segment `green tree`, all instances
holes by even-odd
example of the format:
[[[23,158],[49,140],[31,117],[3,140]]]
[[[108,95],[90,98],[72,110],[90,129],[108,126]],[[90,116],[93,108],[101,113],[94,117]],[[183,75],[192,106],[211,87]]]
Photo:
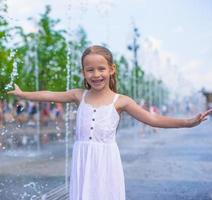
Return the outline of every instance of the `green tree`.
[[[83,50],[89,46],[90,44],[90,43],[87,38],[87,34],[86,33],[82,27],[79,27],[76,31],[75,38],[69,42],[70,54],[71,75],[71,80],[70,82],[71,86],[69,87],[73,88],[80,87],[83,85],[83,81],[81,68],[81,58]]]
[[[56,30],[56,25],[61,21],[57,20],[51,19],[49,15],[51,11],[50,6],[47,6],[44,14],[41,15],[41,18],[38,23],[38,33],[31,33],[29,36],[29,42],[32,42],[33,45],[31,50],[34,54],[34,60],[32,69],[31,73],[36,71],[36,65],[38,65],[39,73],[38,80],[39,78],[39,90],[65,90],[66,82],[66,74],[67,52],[67,45],[65,37],[65,30]]]
[[[35,74],[37,65],[39,73],[38,78],[39,86],[38,90],[57,90],[57,91],[66,89],[67,69],[66,67],[68,63],[71,69],[70,71],[71,75],[70,88],[77,87],[81,84],[82,79],[80,73],[80,58],[82,50],[89,44],[85,31],[81,28],[77,29],[76,35],[74,39],[67,41],[70,37],[66,30],[58,30],[57,26],[60,20],[51,19],[49,15],[50,15],[51,10],[50,6],[47,6],[45,12],[41,16],[40,20],[38,21],[37,26],[38,32],[26,34],[27,35],[22,34],[24,39],[24,43],[22,49],[25,49],[25,66],[21,72],[21,76],[27,84],[25,89],[34,90],[36,89],[36,78]]]
[[[10,39],[10,35],[9,34],[10,30],[9,25],[7,21],[4,17],[4,15],[5,17],[7,12],[7,8],[6,4],[2,4],[0,10],[1,14],[0,19],[0,61],[1,59],[0,66],[0,88],[1,98],[2,100],[5,96],[5,87],[6,85],[9,81],[9,75],[12,71],[13,63],[13,59],[15,58],[11,58],[10,55],[11,51],[10,50],[6,45]]]
[[[114,62],[116,66],[116,70],[117,86],[119,92],[123,94],[128,95],[130,91],[129,84],[129,65],[125,57],[123,55],[119,57],[117,56],[115,57],[118,57],[114,59]]]

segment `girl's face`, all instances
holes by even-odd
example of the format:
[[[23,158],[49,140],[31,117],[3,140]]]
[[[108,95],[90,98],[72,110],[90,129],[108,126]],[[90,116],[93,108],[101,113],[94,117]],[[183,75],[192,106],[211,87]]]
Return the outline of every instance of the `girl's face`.
[[[115,72],[115,70],[114,65],[110,66],[107,61],[102,55],[96,54],[89,54],[84,57],[83,64],[83,73],[84,77],[88,83],[91,87],[92,88],[96,90],[100,90],[106,87],[110,88],[109,87],[110,75],[114,74]]]

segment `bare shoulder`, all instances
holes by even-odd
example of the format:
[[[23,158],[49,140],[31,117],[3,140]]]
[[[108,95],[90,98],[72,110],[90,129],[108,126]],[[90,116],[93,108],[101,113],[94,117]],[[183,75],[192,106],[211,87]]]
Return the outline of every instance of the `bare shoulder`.
[[[77,88],[76,88],[69,91],[73,92],[71,93],[73,94],[75,103],[79,104],[79,103],[81,100],[84,90],[85,89]]]
[[[123,111],[126,111],[126,107],[130,104],[135,103],[133,99],[128,96],[120,94],[115,107],[116,107],[116,108],[119,113]]]

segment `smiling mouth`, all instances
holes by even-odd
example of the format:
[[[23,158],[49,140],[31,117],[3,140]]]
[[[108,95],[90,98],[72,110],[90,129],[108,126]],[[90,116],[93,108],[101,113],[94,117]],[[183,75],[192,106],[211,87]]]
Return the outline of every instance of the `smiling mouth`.
[[[102,82],[103,82],[104,79],[99,79],[101,80],[93,80],[91,81],[95,84],[98,84]]]

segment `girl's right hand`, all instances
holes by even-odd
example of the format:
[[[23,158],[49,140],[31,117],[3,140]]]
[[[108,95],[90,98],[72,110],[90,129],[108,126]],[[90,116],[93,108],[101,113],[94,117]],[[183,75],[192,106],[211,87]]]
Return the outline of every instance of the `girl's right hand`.
[[[12,94],[18,96],[20,96],[22,92],[22,91],[19,87],[18,85],[14,84],[15,88],[14,90],[7,92],[7,94]]]

